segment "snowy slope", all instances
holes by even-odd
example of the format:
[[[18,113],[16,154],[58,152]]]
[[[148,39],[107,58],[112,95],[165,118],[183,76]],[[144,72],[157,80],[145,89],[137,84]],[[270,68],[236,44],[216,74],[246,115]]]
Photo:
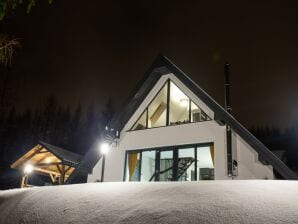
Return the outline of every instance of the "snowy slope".
[[[98,183],[62,186],[44,187],[37,187],[33,189],[0,191],[0,223],[109,223],[224,223],[298,223],[298,182],[289,181],[251,180],[249,181],[208,181],[184,183]]]

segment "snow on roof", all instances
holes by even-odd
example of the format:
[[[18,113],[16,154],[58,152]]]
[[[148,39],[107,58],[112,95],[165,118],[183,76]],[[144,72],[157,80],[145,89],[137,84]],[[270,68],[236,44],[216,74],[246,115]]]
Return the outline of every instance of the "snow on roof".
[[[86,223],[92,224],[105,223],[148,223],[225,223],[297,223],[298,217],[298,181],[246,180],[244,181],[213,181],[187,182],[113,183],[95,183],[59,186],[39,187],[28,189],[0,191],[0,222],[8,224],[13,223]]]

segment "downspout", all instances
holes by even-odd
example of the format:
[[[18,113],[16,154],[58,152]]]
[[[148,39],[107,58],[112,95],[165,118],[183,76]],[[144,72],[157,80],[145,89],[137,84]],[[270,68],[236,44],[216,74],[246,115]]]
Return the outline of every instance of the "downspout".
[[[224,68],[224,79],[225,99],[225,109],[227,112],[231,114],[232,110],[231,104],[230,87],[231,86],[230,81],[230,64],[227,62],[226,61]],[[230,126],[226,124],[226,136],[227,156],[227,173],[229,177],[233,177],[233,167],[232,148],[232,133],[231,128]]]

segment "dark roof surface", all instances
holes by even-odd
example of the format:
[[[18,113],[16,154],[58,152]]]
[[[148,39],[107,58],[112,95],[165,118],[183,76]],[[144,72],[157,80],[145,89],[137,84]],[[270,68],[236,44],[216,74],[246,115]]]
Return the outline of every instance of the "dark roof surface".
[[[243,126],[239,122],[193,81],[173,63],[169,59],[162,55],[159,55],[140,81],[130,95],[120,111],[116,113],[111,122],[110,127],[120,131],[122,130],[124,126],[140,105],[154,86],[161,76],[172,73],[215,113],[214,114],[215,120],[223,121],[228,125],[240,136],[258,153],[260,157],[273,167],[278,173],[286,179],[297,179],[296,174],[291,170],[279,159],[263,144]],[[78,169],[75,170],[69,179],[69,183],[75,180],[77,175],[79,176],[82,171],[91,170],[100,158],[97,151],[94,153],[94,146],[86,155],[82,161]]]
[[[39,144],[41,145],[56,156],[61,160],[65,162],[67,162],[75,164],[79,164],[82,158],[82,156],[75,153],[71,152],[67,150],[53,145],[40,141]]]

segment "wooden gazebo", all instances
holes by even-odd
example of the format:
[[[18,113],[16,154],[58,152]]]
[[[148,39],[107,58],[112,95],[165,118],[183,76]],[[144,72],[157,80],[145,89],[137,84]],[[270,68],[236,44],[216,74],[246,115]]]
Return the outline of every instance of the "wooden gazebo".
[[[71,174],[75,170],[79,164],[82,156],[59,147],[48,144],[40,141],[37,145],[32,148],[25,154],[12,164],[11,168],[19,169],[22,175],[21,176],[20,187],[22,188],[31,185],[27,185],[28,175],[24,172],[26,165],[32,167],[32,171],[37,173],[43,175],[49,176],[52,184],[64,184],[67,179]]]

